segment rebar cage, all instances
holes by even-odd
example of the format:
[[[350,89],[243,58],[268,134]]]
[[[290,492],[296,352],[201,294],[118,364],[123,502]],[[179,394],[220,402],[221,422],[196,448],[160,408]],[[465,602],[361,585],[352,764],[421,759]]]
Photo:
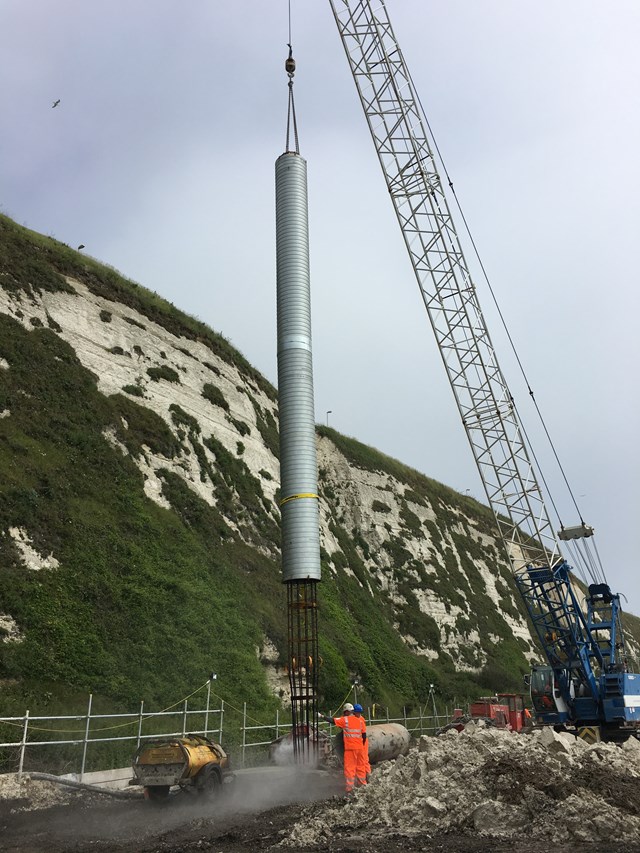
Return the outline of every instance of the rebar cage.
[[[318,624],[317,581],[313,580],[287,582],[288,614],[288,671],[291,694],[292,734],[295,759],[297,763],[316,763],[318,748],[317,725],[318,703]]]

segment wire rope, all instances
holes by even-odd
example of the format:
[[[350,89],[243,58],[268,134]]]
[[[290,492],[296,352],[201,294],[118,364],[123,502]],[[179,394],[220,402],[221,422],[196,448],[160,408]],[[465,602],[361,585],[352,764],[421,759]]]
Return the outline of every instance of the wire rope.
[[[288,39],[289,54],[285,63],[285,69],[289,78],[288,87],[288,103],[286,133],[285,153],[292,153],[290,147],[290,136],[292,126],[295,146],[295,153],[299,155],[299,141],[293,87],[296,64],[292,54],[292,35],[291,12],[291,0],[288,1]]]
[[[553,454],[573,505],[580,519],[580,523],[584,525],[583,517],[556,448],[529,381],[528,377],[494,290],[485,266],[458,197],[456,191],[425,110],[409,69],[405,66],[409,80],[444,173],[469,240],[494,304],[519,368]],[[561,518],[539,463],[533,452],[531,443],[527,436],[527,443],[536,463],[537,469],[544,483],[547,494],[562,527]],[[600,563],[603,579],[604,572]]]
[[[183,703],[200,691],[210,683],[209,679],[189,694],[171,705],[160,711],[149,713],[143,715],[147,719],[160,715]],[[51,733],[72,734],[84,734],[85,729],[73,729],[47,728],[29,725],[29,731],[43,731]],[[92,734],[123,728],[138,723],[139,719],[139,714],[131,715],[135,718],[126,723],[92,729]],[[0,720],[0,724],[5,725],[12,725],[23,729],[24,723],[13,723],[9,721]],[[80,719],[86,719],[88,715],[73,715],[73,718]]]

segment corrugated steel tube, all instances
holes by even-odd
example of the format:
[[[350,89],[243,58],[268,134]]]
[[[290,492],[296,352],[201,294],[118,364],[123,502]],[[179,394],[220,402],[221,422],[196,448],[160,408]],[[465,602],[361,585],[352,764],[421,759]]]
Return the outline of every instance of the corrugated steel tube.
[[[278,380],[280,446],[283,582],[303,579],[320,580],[319,513],[317,491],[317,464],[312,362],[309,250],[306,161],[298,154],[287,152],[276,160],[276,225]]]

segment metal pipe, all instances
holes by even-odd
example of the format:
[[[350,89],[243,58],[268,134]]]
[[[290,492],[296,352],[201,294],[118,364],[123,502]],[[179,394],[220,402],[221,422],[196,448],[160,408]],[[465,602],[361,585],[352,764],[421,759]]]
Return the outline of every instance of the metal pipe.
[[[287,152],[276,160],[276,226],[278,381],[280,441],[282,558],[283,582],[321,579],[318,507],[316,441],[312,362],[308,218],[306,161],[298,154]]]
[[[96,785],[68,779],[61,778],[51,774],[36,772],[29,772],[29,778],[39,780],[46,781],[72,788],[86,790],[120,799],[132,800],[133,799],[139,799],[144,796],[142,792],[126,791],[111,789]]]
[[[369,746],[369,759],[371,763],[376,763],[384,760],[396,758],[400,755],[404,755],[408,752],[410,743],[410,734],[407,728],[399,724],[389,724],[372,725],[367,728],[367,735]]]
[[[367,727],[367,735],[369,759],[372,764],[396,758],[400,755],[404,755],[409,751],[411,735],[407,728],[401,724],[389,723],[371,725]],[[336,754],[342,759],[344,752],[343,732],[339,732],[334,738],[333,743]]]

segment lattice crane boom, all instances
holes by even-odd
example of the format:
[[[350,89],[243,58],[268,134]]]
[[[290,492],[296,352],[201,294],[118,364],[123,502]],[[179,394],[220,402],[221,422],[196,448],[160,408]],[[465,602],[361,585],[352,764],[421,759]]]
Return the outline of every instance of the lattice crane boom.
[[[447,201],[420,104],[383,0],[329,0],[414,272],[489,503],[494,513],[518,585],[559,686],[557,707],[562,720],[579,717],[590,720],[640,724],[640,707],[631,714],[616,711],[613,693],[624,699],[625,682],[605,689],[597,678],[618,670],[616,637],[623,637],[618,624],[619,598],[610,594],[605,584],[598,586],[585,614],[573,585],[547,510],[514,402],[498,360]],[[606,708],[602,697],[608,690],[611,698]],[[582,524],[584,535],[590,535],[591,529]],[[608,614],[603,621],[603,602]]]
[[[412,82],[383,3],[330,0],[359,95],[418,284],[490,504],[494,510],[517,574],[529,565],[554,566],[562,559],[508,386],[499,365],[443,189]]]

